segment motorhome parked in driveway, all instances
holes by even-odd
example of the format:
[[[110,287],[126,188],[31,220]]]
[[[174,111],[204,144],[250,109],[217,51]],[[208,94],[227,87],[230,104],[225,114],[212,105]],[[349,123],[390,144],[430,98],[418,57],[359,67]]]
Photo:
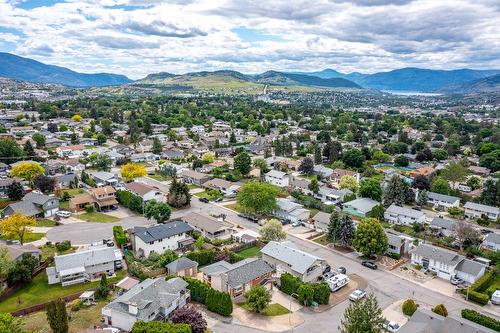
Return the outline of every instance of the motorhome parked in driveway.
[[[334,292],[340,289],[348,284],[349,280],[348,276],[343,274],[337,274],[327,279],[326,281],[329,286],[331,291]]]

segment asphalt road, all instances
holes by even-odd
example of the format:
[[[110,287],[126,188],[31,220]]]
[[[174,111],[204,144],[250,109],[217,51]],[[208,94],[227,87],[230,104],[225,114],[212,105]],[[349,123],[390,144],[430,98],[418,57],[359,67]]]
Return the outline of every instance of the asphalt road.
[[[411,281],[406,280],[389,272],[378,270],[374,271],[361,266],[358,260],[352,258],[302,239],[289,235],[288,239],[294,241],[300,249],[327,260],[332,267],[342,266],[347,268],[348,274],[356,274],[368,281],[367,291],[375,294],[381,307],[384,308],[401,299],[413,298],[420,304],[427,306],[433,306],[441,303],[445,305],[450,314],[459,315],[460,310],[466,307],[481,310],[481,308],[471,303],[450,297],[429,289]],[[152,223],[142,217],[127,217],[116,223],[92,223],[86,222],[69,224],[53,228],[47,234],[47,238],[52,241],[71,240],[73,244],[87,244],[94,241],[112,237],[112,226],[119,225],[128,228],[138,225],[146,225]],[[301,310],[301,314],[305,319],[305,323],[295,329],[294,332],[336,332],[343,313],[349,302],[347,300],[322,313],[313,313],[307,309]],[[256,231],[260,228],[257,224],[240,217],[235,213],[219,204],[201,202],[194,196],[190,208],[173,211],[172,218],[180,217],[190,212],[195,212],[206,215],[225,213],[228,221]],[[241,326],[219,322],[214,328],[215,332],[241,333],[261,331]],[[148,179],[152,185],[157,181]],[[157,182],[163,186],[166,184]]]

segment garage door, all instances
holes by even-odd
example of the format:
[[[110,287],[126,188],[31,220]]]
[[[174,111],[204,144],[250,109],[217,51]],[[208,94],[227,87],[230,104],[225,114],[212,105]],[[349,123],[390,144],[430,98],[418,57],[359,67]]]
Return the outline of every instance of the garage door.
[[[439,275],[437,276],[443,279],[450,280],[451,276],[452,275],[447,272],[439,271],[437,275]]]

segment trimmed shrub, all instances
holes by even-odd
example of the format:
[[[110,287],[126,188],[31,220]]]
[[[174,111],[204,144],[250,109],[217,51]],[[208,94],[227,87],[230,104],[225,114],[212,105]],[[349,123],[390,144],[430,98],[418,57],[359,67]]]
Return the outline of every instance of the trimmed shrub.
[[[496,331],[500,332],[500,321],[488,316],[482,314],[477,312],[477,311],[470,309],[462,309],[461,314],[462,318],[469,320],[478,324]]]
[[[395,260],[400,260],[401,258],[401,254],[397,253],[390,253],[390,257]]]
[[[186,257],[194,261],[195,261],[201,266],[207,265],[215,262],[217,254],[218,253],[214,250],[201,250],[197,251],[193,251],[187,254]]]
[[[226,293],[218,291],[212,288],[207,291],[205,303],[208,310],[225,316],[230,316],[233,310],[233,304],[230,295]]]
[[[489,298],[487,294],[480,293],[475,291],[469,290],[468,296],[468,300],[477,303],[481,305],[487,305],[489,301]],[[466,288],[464,291],[465,294],[467,294]]]
[[[285,293],[290,295],[294,293],[297,293],[299,287],[301,286],[302,282],[301,280],[288,273],[283,273],[280,278],[281,291]]]
[[[438,304],[434,308],[430,309],[435,313],[444,317],[446,317],[448,316],[448,312],[446,308],[443,304]]]
[[[406,315],[411,317],[415,312],[417,310],[418,306],[412,299],[408,299],[404,301],[402,305],[402,312]]]
[[[329,287],[328,284],[323,282],[324,283],[320,283],[312,284],[314,291],[314,301],[318,303],[319,304],[328,304],[331,292]]]
[[[113,233],[116,244],[119,247],[127,243],[127,237],[125,231],[124,231],[122,226],[113,226]]]
[[[55,245],[57,252],[63,252],[69,250],[71,247],[71,242],[67,240],[55,244]]]
[[[311,284],[301,284],[297,291],[299,303],[304,305],[306,306],[310,306],[314,300],[314,289]]]
[[[208,291],[211,287],[207,284],[202,282],[199,280],[192,278],[185,277],[184,280],[188,283],[188,287],[186,287],[190,290],[191,298],[192,300],[203,304],[205,303],[206,297]]]

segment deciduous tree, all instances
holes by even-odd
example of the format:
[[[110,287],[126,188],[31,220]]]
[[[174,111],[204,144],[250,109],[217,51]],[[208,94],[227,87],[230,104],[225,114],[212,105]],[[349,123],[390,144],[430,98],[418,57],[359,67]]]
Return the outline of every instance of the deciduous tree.
[[[314,164],[313,160],[309,157],[304,157],[306,158],[303,158],[299,166],[298,170],[304,174],[308,174],[306,175],[312,174],[312,173],[314,170]]]
[[[270,241],[281,241],[285,239],[286,238],[286,234],[280,221],[276,219],[272,219],[268,221],[264,224],[264,226],[259,231],[263,241],[267,242]]]
[[[358,191],[358,183],[356,179],[352,176],[347,175],[343,175],[340,180],[339,185],[341,189],[348,189],[355,193]]]
[[[14,177],[18,177],[28,181],[31,185],[33,180],[37,175],[44,174],[45,170],[39,163],[33,162],[22,162],[17,165],[11,169],[11,175]]]
[[[0,225],[0,232],[10,239],[17,239],[23,244],[26,233],[30,232],[32,227],[36,225],[36,222],[34,218],[25,216],[18,212],[14,212],[14,213],[4,219]]]
[[[156,200],[150,200],[145,206],[144,212],[144,216],[149,220],[150,219],[155,219],[157,223],[162,223],[166,222],[170,218],[171,212],[169,205],[161,202],[157,202]]]
[[[120,170],[121,177],[125,179],[126,182],[129,182],[137,178],[141,177],[146,176],[147,172],[144,166],[136,163],[128,163],[124,165],[123,165]]]
[[[246,212],[255,213],[268,213],[275,209],[277,206],[276,198],[279,192],[278,188],[270,184],[253,181],[251,181],[244,184],[240,189],[237,196],[237,202]]]
[[[354,239],[352,244],[355,249],[359,252],[367,256],[379,255],[383,253],[387,250],[388,246],[388,239],[382,226],[380,222],[373,218],[364,218],[358,225],[355,232]]]
[[[239,171],[242,175],[246,175],[250,172],[251,168],[251,159],[249,155],[245,152],[240,152],[234,159],[234,168]]]
[[[8,186],[7,191],[7,195],[9,198],[10,199],[16,201],[22,199],[24,195],[24,189],[22,185],[18,182],[14,181],[11,185]]]
[[[381,201],[383,193],[380,183],[377,179],[373,178],[369,178],[362,181],[361,184],[359,191],[359,195],[362,197],[370,198],[376,201]]]
[[[201,313],[191,306],[189,306],[184,308],[178,309],[173,312],[171,319],[172,322],[176,324],[188,324],[191,328],[191,333],[204,333],[207,328],[207,322],[203,317]]]
[[[271,301],[271,294],[265,287],[261,285],[253,286],[249,291],[245,293],[244,298],[245,296],[246,303],[252,311],[259,313],[263,311],[267,307]]]

